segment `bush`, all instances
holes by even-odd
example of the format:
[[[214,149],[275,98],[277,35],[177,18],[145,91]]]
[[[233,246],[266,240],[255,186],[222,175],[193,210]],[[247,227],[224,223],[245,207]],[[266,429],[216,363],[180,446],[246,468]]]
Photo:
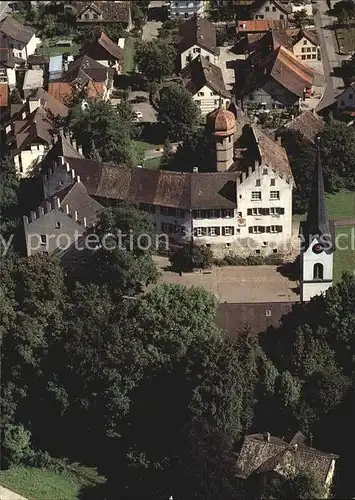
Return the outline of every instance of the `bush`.
[[[272,254],[264,256],[258,255],[252,255],[245,257],[239,256],[233,253],[229,253],[222,258],[213,260],[213,264],[220,267],[223,266],[244,266],[267,265],[279,265],[283,263],[283,259],[281,255]]]
[[[31,449],[30,445],[31,433],[24,428],[22,424],[18,425],[8,424],[3,427],[2,450],[2,459],[5,467],[9,467],[13,465],[18,465],[26,462],[31,455]]]
[[[206,269],[212,266],[213,260],[213,253],[209,247],[201,246],[196,246],[192,247],[188,246],[184,246],[170,253],[169,259],[174,270],[178,272],[188,272],[194,269]]]

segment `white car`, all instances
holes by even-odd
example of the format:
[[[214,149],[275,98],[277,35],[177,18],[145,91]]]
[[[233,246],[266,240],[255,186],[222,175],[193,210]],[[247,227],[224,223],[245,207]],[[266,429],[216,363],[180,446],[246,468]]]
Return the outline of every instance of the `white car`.
[[[134,111],[133,113],[136,118],[141,118],[143,117],[143,113],[139,111]]]

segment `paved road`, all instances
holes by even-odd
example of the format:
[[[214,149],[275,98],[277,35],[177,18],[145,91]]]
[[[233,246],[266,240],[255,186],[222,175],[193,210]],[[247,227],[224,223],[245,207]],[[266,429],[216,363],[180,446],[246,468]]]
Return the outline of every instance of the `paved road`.
[[[326,26],[331,26],[335,19],[327,15],[328,7],[325,0],[321,0],[316,3],[317,11],[314,17],[321,48],[326,86],[325,92],[322,100],[317,108],[320,109],[334,101],[334,97],[339,94],[344,84],[341,78],[333,76],[334,67],[341,66],[341,61],[348,58],[348,56],[340,56],[337,52],[338,49],[336,43],[332,30],[326,28]]]
[[[18,494],[4,487],[0,486],[0,499],[3,500],[26,500],[26,498],[21,496]]]
[[[157,113],[150,103],[149,100],[149,93],[141,91],[135,91],[130,94],[129,98],[132,105],[133,111],[137,111],[141,112],[144,116],[139,121],[145,122],[149,122],[153,123],[157,122]],[[144,102],[136,102],[137,98]]]

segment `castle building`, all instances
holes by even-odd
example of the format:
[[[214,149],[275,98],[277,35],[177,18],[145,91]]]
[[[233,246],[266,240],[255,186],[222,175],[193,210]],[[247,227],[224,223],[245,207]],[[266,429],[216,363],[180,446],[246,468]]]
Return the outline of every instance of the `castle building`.
[[[335,247],[335,233],[334,222],[327,219],[325,204],[325,194],[320,149],[320,142],[319,137],[316,139],[317,149],[317,158],[314,172],[312,188],[308,211],[307,220],[301,226],[300,236],[301,240],[301,274],[300,283],[301,301],[309,301],[312,297],[323,293],[331,287],[333,282],[333,258]]]
[[[272,253],[287,254],[291,252],[292,226],[292,198],[293,178],[286,152],[279,143],[275,142],[253,125],[245,125],[242,129],[237,122],[234,113],[221,107],[208,114],[206,131],[210,136],[211,144],[215,157],[214,172],[199,172],[198,168],[191,166],[190,172],[177,172],[115,166],[83,158],[70,150],[68,155],[64,151],[55,158],[49,152],[50,164],[43,170],[43,184],[44,200],[50,199],[66,190],[70,190],[78,177],[86,192],[82,194],[79,208],[73,205],[73,210],[81,213],[81,206],[95,208],[95,215],[105,206],[113,207],[123,202],[128,202],[150,213],[154,219],[157,234],[168,235],[170,243],[205,245],[211,248],[217,257],[232,252],[242,255],[264,255]],[[41,235],[39,226],[42,216],[35,217],[36,226],[31,226]],[[95,200],[97,207],[91,207],[88,200]],[[62,220],[61,232],[65,232],[65,224]],[[27,224],[27,238],[32,230]]]

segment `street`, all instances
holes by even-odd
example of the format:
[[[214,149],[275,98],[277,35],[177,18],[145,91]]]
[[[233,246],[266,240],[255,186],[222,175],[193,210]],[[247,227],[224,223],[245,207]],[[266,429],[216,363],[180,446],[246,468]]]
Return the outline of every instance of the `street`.
[[[317,10],[314,17],[321,50],[324,69],[324,75],[326,84],[326,88],[322,99],[317,108],[317,110],[322,109],[332,103],[334,99],[341,91],[344,85],[343,81],[340,77],[333,76],[334,67],[340,66],[342,61],[348,58],[348,56],[339,56],[333,31],[327,27],[332,26],[335,19],[327,15],[328,7],[326,1],[322,0],[317,2]]]

